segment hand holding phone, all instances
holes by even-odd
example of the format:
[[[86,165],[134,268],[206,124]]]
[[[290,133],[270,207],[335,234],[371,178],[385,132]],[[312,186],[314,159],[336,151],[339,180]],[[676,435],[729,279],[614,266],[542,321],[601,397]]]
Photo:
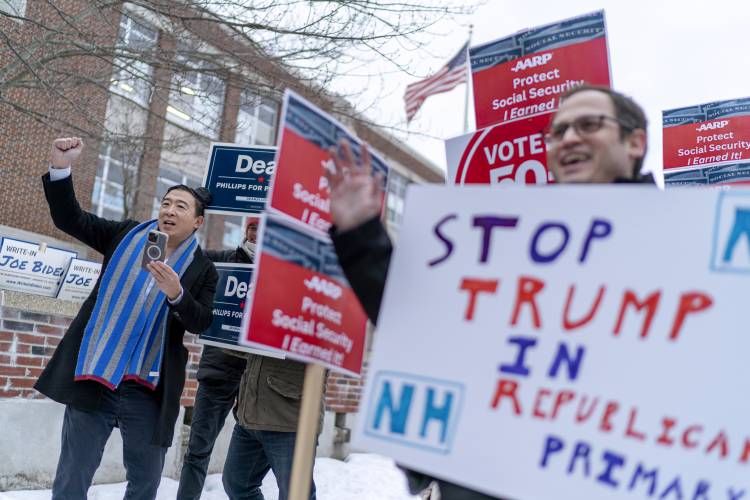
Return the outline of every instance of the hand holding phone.
[[[149,263],[157,261],[162,262],[166,261],[166,249],[168,238],[167,234],[157,230],[152,230],[148,232],[146,244],[144,248],[142,260],[142,268],[148,271],[147,266]]]

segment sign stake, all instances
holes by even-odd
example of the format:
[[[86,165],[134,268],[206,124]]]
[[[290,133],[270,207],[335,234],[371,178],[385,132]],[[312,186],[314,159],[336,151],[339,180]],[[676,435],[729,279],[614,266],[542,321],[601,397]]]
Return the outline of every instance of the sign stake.
[[[301,406],[294,452],[290,485],[290,491],[289,500],[309,500],[312,472],[319,421],[319,414],[325,376],[325,370],[323,366],[310,363],[306,367]]]

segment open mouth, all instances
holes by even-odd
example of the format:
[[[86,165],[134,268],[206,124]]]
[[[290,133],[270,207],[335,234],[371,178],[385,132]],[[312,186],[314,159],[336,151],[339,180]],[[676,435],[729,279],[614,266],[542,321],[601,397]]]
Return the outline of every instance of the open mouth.
[[[562,156],[559,162],[561,166],[566,167],[570,166],[574,166],[578,164],[590,160],[590,154],[575,152],[577,153],[570,153]]]
[[[165,227],[173,227],[176,225],[174,221],[169,220],[166,220],[161,224]]]

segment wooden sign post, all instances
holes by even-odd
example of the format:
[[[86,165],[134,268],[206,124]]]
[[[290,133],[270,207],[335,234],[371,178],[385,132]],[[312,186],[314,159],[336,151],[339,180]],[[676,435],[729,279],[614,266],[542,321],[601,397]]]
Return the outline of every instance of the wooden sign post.
[[[315,364],[308,364],[306,368],[302,399],[293,459],[289,500],[308,500],[310,493],[313,461],[314,461],[317,437],[319,413],[325,377],[325,367]]]

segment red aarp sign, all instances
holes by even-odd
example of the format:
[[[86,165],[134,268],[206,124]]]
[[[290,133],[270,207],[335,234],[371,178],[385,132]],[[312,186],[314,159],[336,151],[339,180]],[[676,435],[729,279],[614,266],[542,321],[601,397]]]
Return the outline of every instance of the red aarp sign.
[[[710,103],[664,111],[663,116],[663,156],[666,185],[700,184],[730,184],[750,182],[750,98],[744,98]]]
[[[559,105],[559,96],[574,87],[585,83],[609,86],[611,82],[604,16],[603,10],[594,13],[523,31],[511,36],[470,48],[470,56],[477,129],[492,125],[555,111]]]
[[[272,350],[301,361],[321,364],[333,370],[357,376],[361,371],[365,340],[367,317],[357,298],[344,277],[331,243],[319,239],[270,214],[266,219],[259,239],[261,243],[260,254],[254,278],[252,301],[246,304],[245,317],[241,329],[242,344]]]
[[[335,168],[328,150],[332,147],[337,147],[341,139],[347,139],[355,157],[359,158],[362,142],[338,122],[312,104],[287,89],[282,113],[280,142],[276,158],[276,170],[273,178],[268,204],[269,212],[283,215],[314,230],[318,234],[325,235],[332,224],[330,212],[330,192],[325,171]],[[373,173],[380,172],[384,175],[383,188],[384,192],[387,184],[388,167],[379,155],[370,149]]]

